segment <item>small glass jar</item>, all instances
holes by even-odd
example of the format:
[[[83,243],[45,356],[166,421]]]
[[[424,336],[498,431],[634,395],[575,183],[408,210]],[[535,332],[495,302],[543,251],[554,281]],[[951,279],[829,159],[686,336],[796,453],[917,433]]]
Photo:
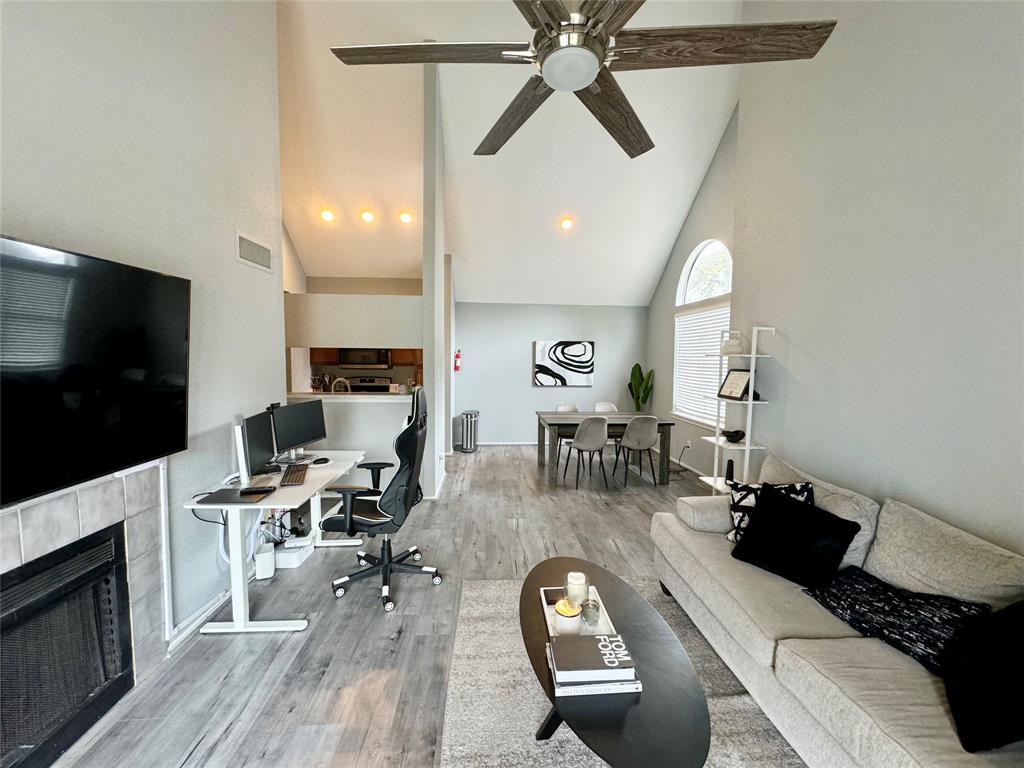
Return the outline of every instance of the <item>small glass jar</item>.
[[[589,598],[589,583],[585,573],[577,571],[571,571],[566,574],[564,587],[565,591],[565,597],[571,605],[579,606]]]
[[[599,623],[601,611],[600,604],[596,599],[588,597],[581,605],[581,617],[583,622],[589,626],[593,626]]]

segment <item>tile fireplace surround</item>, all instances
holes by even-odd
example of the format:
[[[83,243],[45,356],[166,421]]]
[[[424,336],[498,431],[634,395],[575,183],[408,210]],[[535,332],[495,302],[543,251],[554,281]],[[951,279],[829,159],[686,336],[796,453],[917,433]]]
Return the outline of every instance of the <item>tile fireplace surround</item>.
[[[5,572],[44,555],[83,537],[121,521],[125,523],[134,660],[137,680],[142,680],[166,657],[167,647],[164,636],[163,581],[161,534],[161,479],[159,466],[149,465],[139,470],[129,470],[82,485],[56,496],[0,512],[0,572]]]

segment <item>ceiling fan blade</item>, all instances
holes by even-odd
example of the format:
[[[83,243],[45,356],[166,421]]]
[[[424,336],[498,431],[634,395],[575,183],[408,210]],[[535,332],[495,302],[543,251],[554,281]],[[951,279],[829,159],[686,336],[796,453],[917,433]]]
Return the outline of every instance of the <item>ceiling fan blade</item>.
[[[533,75],[520,90],[475,151],[474,155],[494,155],[554,91],[544,83],[541,75]]]
[[[590,20],[594,20],[599,23],[608,34],[613,36],[624,27],[640,7],[644,4],[645,0],[584,0],[580,7],[580,14]]]
[[[620,88],[613,75],[603,66],[592,86],[575,92],[577,96],[629,156],[634,158],[653,148],[654,144]]]
[[[374,64],[434,63],[525,63],[530,59],[522,57],[503,57],[503,52],[529,52],[531,44],[524,42],[474,42],[432,43],[406,43],[383,45],[367,45],[332,47],[332,52],[343,62],[351,65]]]
[[[837,21],[812,21],[805,22],[627,29],[615,36],[613,52],[618,56],[608,66],[615,71],[763,62],[812,58],[827,41]]]
[[[558,31],[561,22],[570,22],[570,16],[569,12],[560,0],[512,0],[522,14],[531,28],[543,30],[549,35]]]

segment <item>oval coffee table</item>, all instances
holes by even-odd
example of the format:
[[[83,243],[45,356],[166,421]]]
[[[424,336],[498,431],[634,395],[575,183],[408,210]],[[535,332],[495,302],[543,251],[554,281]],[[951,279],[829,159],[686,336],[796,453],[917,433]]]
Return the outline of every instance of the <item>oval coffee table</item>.
[[[595,564],[577,558],[561,557],[545,560],[530,571],[521,590],[519,611],[522,636],[535,673],[553,707],[536,735],[537,740],[548,739],[563,722],[600,757],[615,768],[670,766],[681,768],[699,768],[705,764],[710,744],[710,723],[706,697],[682,644],[657,611],[623,580]],[[539,594],[540,587],[561,586],[568,571],[582,571],[596,587],[618,633],[622,635],[633,656],[635,667],[643,686],[642,693],[562,697],[556,699],[545,650],[548,637]]]

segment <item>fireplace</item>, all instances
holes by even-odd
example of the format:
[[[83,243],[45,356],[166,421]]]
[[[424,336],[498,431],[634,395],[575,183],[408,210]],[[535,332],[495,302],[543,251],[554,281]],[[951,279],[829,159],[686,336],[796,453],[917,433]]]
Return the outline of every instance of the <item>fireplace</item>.
[[[125,550],[124,523],[116,523],[0,576],[0,756],[0,768],[48,766],[122,697],[134,684],[132,641]]]

